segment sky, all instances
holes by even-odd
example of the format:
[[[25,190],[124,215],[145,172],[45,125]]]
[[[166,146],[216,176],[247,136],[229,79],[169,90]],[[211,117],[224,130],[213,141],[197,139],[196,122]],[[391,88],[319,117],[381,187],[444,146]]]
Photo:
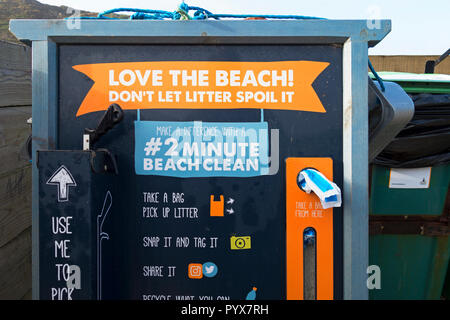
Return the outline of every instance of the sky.
[[[262,0],[184,0],[188,5],[202,7],[214,13],[280,14],[316,16],[331,19],[390,19],[392,23],[392,32],[374,48],[369,49],[369,55],[442,55],[450,46],[450,0],[315,0],[311,1],[291,0],[278,0],[274,1]],[[41,2],[54,5],[65,5],[73,8],[97,12],[119,7],[157,9],[175,11],[182,0],[94,0],[38,0]]]

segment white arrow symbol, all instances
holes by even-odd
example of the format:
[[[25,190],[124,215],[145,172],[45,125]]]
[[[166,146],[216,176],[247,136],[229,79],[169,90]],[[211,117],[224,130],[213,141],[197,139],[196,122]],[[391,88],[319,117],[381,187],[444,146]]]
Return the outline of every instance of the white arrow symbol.
[[[235,211],[231,208],[232,209],[226,209],[226,210],[229,214],[233,214],[234,212]]]
[[[77,185],[69,170],[63,165],[58,169],[57,169],[47,182],[48,185],[58,185],[58,202],[64,202],[69,200],[69,191],[68,187]]]
[[[229,201],[228,199],[227,204],[233,204],[235,200],[233,198],[229,198]]]

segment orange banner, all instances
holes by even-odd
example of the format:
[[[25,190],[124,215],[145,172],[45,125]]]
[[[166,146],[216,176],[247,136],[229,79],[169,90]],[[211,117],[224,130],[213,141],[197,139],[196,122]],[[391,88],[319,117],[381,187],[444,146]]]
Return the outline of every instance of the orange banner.
[[[319,98],[311,85],[319,75],[330,63],[324,62],[304,61],[256,62],[183,61],[156,61],[151,62],[102,63],[72,66],[74,69],[86,75],[93,80],[94,84],[78,109],[77,116],[96,111],[106,110],[111,103],[118,103],[124,110],[137,109],[241,109],[250,108],[326,112]]]

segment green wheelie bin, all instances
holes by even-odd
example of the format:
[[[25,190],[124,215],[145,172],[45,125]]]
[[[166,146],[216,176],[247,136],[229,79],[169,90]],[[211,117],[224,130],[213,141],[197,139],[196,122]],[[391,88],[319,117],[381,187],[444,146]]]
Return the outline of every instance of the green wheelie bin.
[[[369,291],[370,299],[380,300],[395,299],[450,299],[450,277],[448,270],[450,251],[449,225],[450,219],[450,195],[449,191],[450,175],[450,76],[436,77],[440,81],[430,81],[434,75],[386,74],[380,73],[381,78],[399,83],[411,96],[414,101],[416,110],[413,119],[394,140],[370,165],[370,221],[369,264],[379,266],[381,275],[380,287]]]

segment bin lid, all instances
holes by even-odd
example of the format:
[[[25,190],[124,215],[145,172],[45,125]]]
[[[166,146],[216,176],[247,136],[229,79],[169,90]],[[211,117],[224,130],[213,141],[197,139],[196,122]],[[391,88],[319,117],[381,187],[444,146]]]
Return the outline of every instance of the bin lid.
[[[378,72],[378,74],[383,80],[388,81],[392,81],[398,83],[408,93],[425,93],[446,94],[450,94],[450,75],[444,74],[419,74],[415,73],[395,72]],[[374,75],[370,72],[369,75],[372,79],[375,79]]]

